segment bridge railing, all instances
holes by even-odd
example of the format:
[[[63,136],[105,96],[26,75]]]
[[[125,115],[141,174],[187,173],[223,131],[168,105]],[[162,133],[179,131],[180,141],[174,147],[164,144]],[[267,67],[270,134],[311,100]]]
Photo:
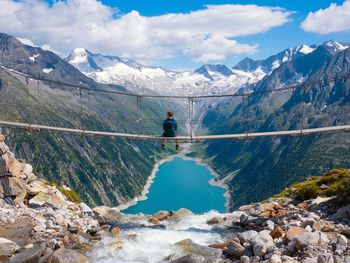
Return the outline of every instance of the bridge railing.
[[[317,124],[325,122],[321,120],[327,119],[327,126],[346,125],[350,123],[349,100],[349,74],[326,80],[283,87],[273,90],[253,92],[226,94],[217,94],[198,96],[174,96],[150,94],[133,94],[112,90],[93,89],[87,85],[77,85],[40,78],[33,77],[1,67],[6,71],[13,75],[17,80],[6,78],[6,74],[1,73],[1,81],[5,83],[0,88],[0,119],[6,121],[13,121],[85,130],[97,130],[103,132],[115,132],[142,135],[162,133],[162,123],[165,117],[166,111],[173,111],[179,125],[179,135],[192,137],[218,132],[222,134],[262,132],[294,130],[321,127]],[[344,90],[344,103],[319,105],[311,107],[309,99],[306,95],[309,88],[318,88],[331,89],[328,83],[341,82]],[[294,105],[284,105],[285,100],[299,94],[301,103]],[[256,105],[252,103],[256,97],[266,94],[265,104]],[[275,109],[279,107],[289,107],[293,109],[286,110],[282,108],[270,114],[259,114],[264,111],[268,113],[271,105]],[[265,128],[257,131],[257,126]],[[100,119],[104,120],[102,126]],[[56,114],[61,118],[55,118]],[[233,113],[228,115],[227,111]]]

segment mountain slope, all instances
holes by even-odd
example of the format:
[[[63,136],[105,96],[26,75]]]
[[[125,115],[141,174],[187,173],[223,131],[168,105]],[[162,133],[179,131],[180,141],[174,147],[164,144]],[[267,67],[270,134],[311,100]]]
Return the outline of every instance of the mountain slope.
[[[307,55],[301,56],[289,62],[284,63],[258,83],[254,88],[259,94],[252,96],[245,108],[238,100],[236,109],[223,108],[224,106],[212,109],[204,119],[209,130],[214,134],[237,133],[248,131],[269,131],[340,125],[347,123],[346,113],[349,114],[350,92],[350,78],[343,78],[327,83],[314,84],[306,88],[298,87],[294,93],[288,92],[262,93],[298,81],[312,81],[329,79],[339,76],[350,74],[350,48],[337,52],[330,52],[325,43]],[[334,167],[350,167],[350,161],[348,157],[350,153],[350,139],[348,133],[337,133],[333,134],[320,134],[296,138],[289,137],[260,139],[249,141],[213,142],[208,143],[205,152],[207,158],[215,156],[209,160],[224,174],[236,173],[231,182],[231,191],[235,206],[263,199],[279,191],[297,180],[300,180],[312,175],[316,175]],[[213,117],[216,122],[210,121]]]
[[[28,160],[38,168],[37,172],[43,177],[58,184],[65,184],[77,190],[84,200],[91,204],[111,204],[115,205],[130,199],[140,194],[143,188],[155,162],[153,155],[158,149],[158,145],[147,142],[136,142],[106,138],[84,137],[58,133],[30,133],[5,129],[4,133],[9,133],[9,143],[21,158]],[[11,120],[74,128],[135,133],[139,130],[146,133],[159,133],[161,128],[156,121],[137,126],[136,117],[136,99],[107,93],[82,90],[81,99],[77,89],[47,82],[39,84],[35,81],[29,80],[27,90],[26,78],[1,70],[0,75],[1,79],[0,94],[1,103],[0,119],[5,120]],[[9,35],[1,34],[0,40],[3,47],[1,56],[3,65],[33,75],[81,85],[88,85],[94,89],[107,90],[123,90],[121,86],[99,84],[85,76],[78,70],[51,52],[25,45]],[[141,110],[143,118],[157,120],[161,120],[168,107],[164,101],[157,103],[143,101]]]

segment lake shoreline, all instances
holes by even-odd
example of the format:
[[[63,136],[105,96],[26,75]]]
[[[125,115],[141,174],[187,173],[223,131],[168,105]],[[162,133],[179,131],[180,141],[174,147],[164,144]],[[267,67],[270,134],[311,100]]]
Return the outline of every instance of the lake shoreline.
[[[187,156],[186,153],[188,153],[188,148],[184,146],[184,151],[180,153],[172,155],[160,160],[156,161],[156,162],[146,183],[140,195],[125,203],[119,205],[115,208],[119,211],[125,210],[141,201],[147,200],[147,196],[150,190],[150,188],[155,179],[156,175],[159,170],[159,166],[174,159],[176,156],[184,160],[188,160],[195,161],[196,165],[204,166],[210,173],[214,178],[208,181],[210,185],[218,187],[225,189],[224,197],[225,199],[225,205],[226,213],[229,209],[229,205],[231,200],[228,183],[227,185],[225,182],[220,181],[216,181],[216,178],[220,178],[217,172],[200,158],[195,158]]]

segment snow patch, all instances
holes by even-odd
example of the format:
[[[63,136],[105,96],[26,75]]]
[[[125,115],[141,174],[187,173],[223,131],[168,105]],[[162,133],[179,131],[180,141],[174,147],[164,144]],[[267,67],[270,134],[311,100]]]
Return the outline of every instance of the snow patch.
[[[55,70],[52,68],[44,68],[42,71],[47,74],[48,74],[53,71]]]
[[[41,55],[39,54],[34,54],[34,55],[29,57],[29,59],[34,62],[35,62],[35,58],[39,57]]]
[[[302,45],[300,49],[299,48],[299,52],[304,54],[308,54],[314,51],[315,49],[316,48],[312,48],[306,45]]]

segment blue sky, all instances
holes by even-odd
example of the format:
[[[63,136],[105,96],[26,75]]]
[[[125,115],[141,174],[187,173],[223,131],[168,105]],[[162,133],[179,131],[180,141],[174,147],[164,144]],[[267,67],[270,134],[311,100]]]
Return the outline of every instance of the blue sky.
[[[27,39],[35,44],[56,51],[62,56],[68,55],[70,49],[77,47],[84,47],[94,52],[129,57],[148,64],[158,65],[174,69],[194,69],[205,63],[221,63],[232,66],[247,56],[256,59],[262,59],[290,47],[305,44],[318,44],[331,39],[343,42],[350,42],[350,19],[346,15],[350,5],[346,5],[344,1],[310,0],[216,0],[201,1],[197,0],[164,0],[160,1],[144,0],[103,0],[99,2],[95,0],[66,0],[66,2],[47,0],[36,0],[38,7],[34,8],[33,0],[23,0],[22,7],[13,0],[3,0],[19,9],[16,13],[26,12],[37,19],[22,25],[23,31],[19,27],[8,28],[7,33],[11,33],[21,38]],[[255,5],[245,8],[244,12],[257,13],[253,18],[246,18],[239,16],[236,5]],[[307,17],[311,13],[319,12],[324,9],[324,13],[317,16]],[[50,28],[56,27],[61,29],[51,33]],[[222,15],[226,9],[234,10],[230,13]],[[57,18],[51,22],[48,13]],[[300,27],[308,19],[307,27]],[[40,25],[40,19],[47,21]],[[338,7],[329,7],[332,3]],[[209,9],[208,5],[217,6]],[[196,22],[203,19],[204,23]],[[250,28],[244,33],[245,28]],[[329,26],[329,30],[323,29]]]

